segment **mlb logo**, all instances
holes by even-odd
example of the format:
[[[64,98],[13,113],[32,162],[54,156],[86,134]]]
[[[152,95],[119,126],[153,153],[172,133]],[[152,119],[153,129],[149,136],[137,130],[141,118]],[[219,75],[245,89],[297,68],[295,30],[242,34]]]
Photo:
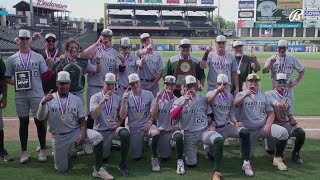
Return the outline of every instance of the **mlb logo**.
[[[26,75],[24,74],[19,74],[19,78],[26,78]]]

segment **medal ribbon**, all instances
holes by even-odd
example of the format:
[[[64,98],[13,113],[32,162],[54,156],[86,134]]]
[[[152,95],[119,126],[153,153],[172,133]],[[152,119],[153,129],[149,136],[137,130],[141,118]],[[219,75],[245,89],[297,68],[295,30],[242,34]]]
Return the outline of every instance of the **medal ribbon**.
[[[68,61],[75,62],[77,61],[77,58],[73,59],[72,60],[69,56]]]
[[[217,55],[219,58],[220,69],[223,69],[225,65],[226,56],[226,52],[223,56],[219,56],[217,53]],[[221,59],[221,57],[222,57],[222,58]]]
[[[28,70],[28,67],[30,63],[31,59],[31,51],[30,49],[27,55],[27,59],[25,64],[25,61],[22,56],[21,52],[19,50],[19,57],[22,65],[24,69],[24,70]]]
[[[243,58],[243,54],[242,53],[241,58],[238,65],[238,69],[239,71],[242,63]]]
[[[278,95],[282,98],[284,98],[286,95],[287,90],[286,89],[284,95],[281,95],[275,88],[274,90],[276,93]]]
[[[280,66],[279,64],[280,68],[279,66],[280,70],[280,73],[285,73],[286,71],[287,57],[286,56],[282,58],[282,61],[281,58],[277,55],[280,62]]]
[[[111,48],[106,48],[105,45],[101,45],[101,47],[104,51],[108,51],[112,48],[110,47]]]
[[[220,93],[219,94],[220,99],[224,100],[228,100],[227,96],[225,95],[226,94],[222,92]]]
[[[131,96],[135,104],[136,108],[136,109],[140,114],[142,111],[142,100],[141,91],[140,94],[138,98],[138,101],[136,100],[132,92]]]
[[[106,112],[107,110],[107,115],[110,115],[112,111],[112,109],[113,99],[111,95],[110,100],[111,101],[108,100],[109,103],[107,105],[107,102],[103,103],[105,104]],[[102,97],[104,97],[105,93],[104,95],[102,90],[101,95],[102,93]]]
[[[65,104],[65,109],[62,105],[62,103],[58,93],[56,93],[57,95],[59,106],[59,108],[61,112],[61,114],[65,114],[66,110],[70,103],[70,96],[68,92],[68,95],[67,100]]]
[[[254,94],[260,93],[259,92],[259,90],[256,91],[252,89],[249,90]]]
[[[170,99],[170,97],[167,91],[164,91],[164,94],[163,92],[161,100],[165,98],[163,97],[166,96],[168,101],[171,102],[173,102],[174,98]]]
[[[54,60],[55,59],[58,53],[58,49],[57,51],[56,49],[53,57],[51,56]],[[49,57],[49,53],[46,49],[45,52],[48,59]]]

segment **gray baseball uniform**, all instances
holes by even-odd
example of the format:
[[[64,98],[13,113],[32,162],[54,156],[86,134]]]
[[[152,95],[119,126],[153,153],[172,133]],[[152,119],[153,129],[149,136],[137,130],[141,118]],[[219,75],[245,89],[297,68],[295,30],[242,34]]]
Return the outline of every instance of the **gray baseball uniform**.
[[[247,128],[250,132],[250,157],[252,157],[254,150],[255,145],[257,141],[262,134],[264,126],[265,126],[268,115],[269,112],[273,112],[272,103],[271,105],[271,100],[266,94],[262,92],[258,92],[257,94],[252,94],[244,99],[242,103],[239,107],[239,121],[241,121],[245,128]],[[288,134],[286,130],[282,127],[273,123],[268,137],[273,138],[280,140],[288,140]],[[245,93],[245,91],[240,91],[236,96],[236,98],[243,96]]]
[[[217,76],[220,74],[226,74],[228,77],[229,81],[228,86],[229,84],[228,92],[232,91],[231,90],[232,84],[232,73],[233,71],[237,71],[237,63],[235,58],[234,55],[231,54],[226,52],[224,56],[218,56],[216,52],[215,51],[211,51],[208,56],[207,62],[209,67],[208,76],[207,75],[208,87],[208,91],[213,91],[217,82]]]
[[[198,143],[201,142],[206,145],[213,145],[216,137],[223,137],[215,131],[207,131],[209,119],[207,115],[211,113],[212,111],[208,103],[207,102],[207,98],[197,94],[195,100],[191,101],[183,107],[180,117],[180,126],[181,130],[184,130],[184,143],[185,161],[187,165],[193,165],[197,164],[197,159]],[[183,104],[184,100],[184,96],[182,96],[176,100],[173,105],[173,109],[177,108],[179,105]]]
[[[148,131],[148,133],[144,133],[142,129],[143,129],[143,127],[147,122],[150,118],[151,113],[150,112],[151,105],[154,98],[154,97],[151,91],[143,90],[142,89],[139,98],[134,99],[133,95],[131,92],[128,98],[128,110],[127,108],[128,123],[130,134],[130,138],[132,158],[139,158],[142,156],[143,150],[143,145],[144,137],[146,137],[150,136],[151,129],[152,130],[158,128],[154,125],[152,125]],[[139,106],[137,107],[136,102]],[[140,99],[141,97],[141,101],[140,103]],[[140,109],[137,108],[141,107]]]
[[[136,63],[136,58],[132,56],[129,56],[125,63],[126,64],[125,71],[123,72],[119,72],[118,82],[118,86],[117,93],[120,97],[122,97],[125,91],[128,87],[129,85],[128,76],[133,73],[139,73],[139,69]]]
[[[53,94],[54,99],[47,103],[45,107],[45,111],[47,115],[48,121],[50,125],[50,130],[49,130],[52,134],[54,138],[54,155],[55,153],[54,159],[56,167],[59,172],[65,172],[68,168],[68,156],[69,150],[79,137],[80,133],[79,120],[80,118],[84,118],[86,114],[82,103],[80,99],[76,96],[70,93],[69,92],[68,98],[61,98],[61,103],[64,109],[66,109],[66,120],[60,120],[61,112],[58,100],[57,93]],[[100,133],[96,131],[88,129],[87,134],[86,141],[94,144],[95,145],[99,144],[103,139]],[[43,119],[39,117],[40,120]]]
[[[16,110],[18,117],[24,117],[29,116],[30,107],[34,117],[36,117],[36,113],[40,102],[44,94],[42,86],[41,78],[41,74],[47,71],[47,66],[45,61],[41,54],[39,54],[31,50],[30,53],[31,53],[29,66],[27,70],[31,71],[31,82],[32,90],[15,92],[15,96]],[[8,58],[8,61],[5,76],[10,77],[14,76],[15,72],[24,71],[25,70],[19,56],[19,52],[18,52]],[[22,54],[22,58],[26,64],[28,54]]]
[[[158,75],[160,70],[161,72],[164,68],[163,60],[162,56],[159,52],[155,51],[154,50],[151,54],[147,54],[146,53],[145,58],[147,62],[142,68],[139,72],[139,76],[142,81],[141,87],[143,88],[141,89],[146,89],[147,86],[153,82]],[[159,92],[160,88],[158,83],[152,90],[153,95],[156,96],[157,92]]]

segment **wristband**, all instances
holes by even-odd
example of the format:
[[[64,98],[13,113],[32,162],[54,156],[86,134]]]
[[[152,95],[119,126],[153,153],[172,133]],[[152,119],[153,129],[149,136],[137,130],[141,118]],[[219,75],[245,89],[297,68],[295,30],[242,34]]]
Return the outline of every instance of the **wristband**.
[[[204,61],[208,61],[207,60],[209,53],[206,52],[203,56],[202,60]]]

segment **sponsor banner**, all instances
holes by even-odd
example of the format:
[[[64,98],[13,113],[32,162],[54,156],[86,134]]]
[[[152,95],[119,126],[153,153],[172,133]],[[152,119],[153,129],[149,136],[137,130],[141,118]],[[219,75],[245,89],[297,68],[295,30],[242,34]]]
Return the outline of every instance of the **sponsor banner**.
[[[214,4],[214,0],[201,0],[201,4],[212,4],[213,5]]]
[[[167,0],[167,3],[170,4],[180,4],[180,0]]]
[[[305,49],[305,45],[288,45],[287,51],[290,52],[305,52],[306,48]],[[277,50],[277,45],[272,45],[272,49],[275,53]]]
[[[197,2],[197,0],[184,0],[184,3],[187,4],[196,4]]]
[[[44,8],[53,9],[63,10],[67,11],[68,5],[64,4],[60,3],[62,2],[57,3],[49,0],[37,0],[36,4],[35,5],[36,7],[40,7]]]
[[[307,19],[303,21],[303,27],[306,28],[318,28],[316,27],[320,28],[320,19]]]
[[[254,1],[239,1],[238,6],[239,9],[254,9]]]
[[[118,0],[119,3],[135,3],[135,0]]]
[[[307,9],[319,9],[320,7],[320,0],[304,0],[304,8]]]
[[[254,18],[254,11],[252,10],[244,11],[243,9],[242,11],[238,11],[238,18]]]
[[[320,18],[320,9],[318,10],[304,10],[304,19],[316,19]]]
[[[237,24],[238,28],[253,28],[254,26],[254,20],[238,20],[238,26]]]
[[[153,45],[156,51],[169,51],[170,49],[170,45],[168,44],[155,44]]]
[[[298,22],[302,22],[302,18],[298,21],[293,21],[291,22],[289,19],[290,14],[294,11],[298,9],[302,9],[303,4],[303,0],[266,0],[268,1],[262,0],[257,0],[256,11],[256,23],[261,24],[265,23],[266,24],[276,24],[280,23],[283,25],[273,27],[276,28],[280,28],[283,26],[287,26],[286,23],[293,23],[294,24]],[[297,26],[299,25],[294,25]]]
[[[255,23],[255,28],[302,28],[302,23],[285,23],[269,24]]]
[[[144,3],[162,3],[162,0],[144,0]]]

